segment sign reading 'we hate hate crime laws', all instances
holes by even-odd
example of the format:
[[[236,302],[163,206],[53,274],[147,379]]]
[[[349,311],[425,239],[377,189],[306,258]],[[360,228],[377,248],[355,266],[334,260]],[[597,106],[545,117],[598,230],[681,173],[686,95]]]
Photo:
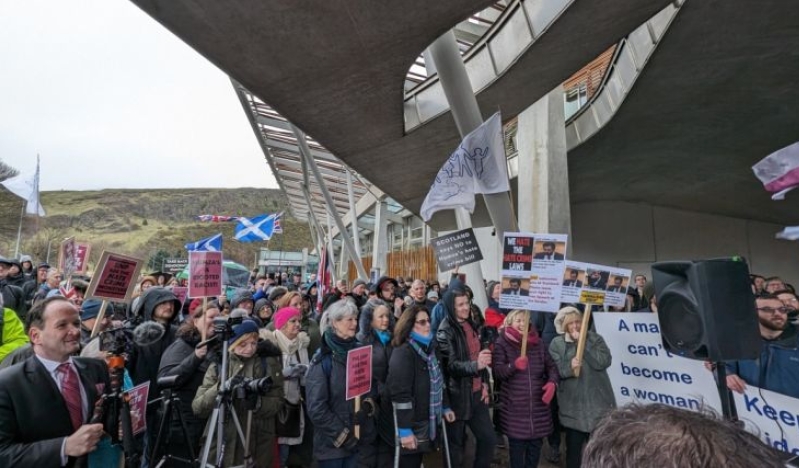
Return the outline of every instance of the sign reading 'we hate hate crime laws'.
[[[559,309],[567,243],[567,234],[532,233],[505,233],[503,241],[502,272],[502,282],[499,307],[511,309],[520,309],[555,312]]]
[[[96,273],[93,277],[85,296],[109,301],[126,302],[130,299],[143,263],[140,259],[105,251],[101,256]]]
[[[192,298],[218,296],[222,294],[223,287],[222,282],[222,252],[198,251],[200,252],[189,252],[189,263],[188,296]]]
[[[445,235],[430,240],[436,255],[439,271],[446,271],[451,270],[458,266],[461,266],[481,261],[483,257],[472,228],[461,230]]]

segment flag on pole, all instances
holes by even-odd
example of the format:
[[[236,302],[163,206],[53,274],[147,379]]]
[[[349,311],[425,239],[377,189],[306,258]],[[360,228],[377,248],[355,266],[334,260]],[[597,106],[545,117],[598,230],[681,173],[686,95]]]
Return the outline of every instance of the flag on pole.
[[[421,216],[427,223],[436,211],[462,207],[473,213],[475,205],[475,194],[489,194],[510,191],[500,113],[497,112],[479,127],[467,135],[456,150],[447,160],[439,171],[421,207]]]
[[[281,224],[281,219],[283,212],[281,212],[276,215],[275,220],[273,233],[283,233],[282,227]]]
[[[236,216],[210,215],[211,214],[204,214],[202,215],[198,215],[197,218],[199,221],[208,222],[227,222],[236,221],[240,218]]]
[[[795,240],[799,240],[799,226],[790,226],[785,228],[774,236],[778,239],[791,240],[791,241]]]
[[[252,242],[265,241],[269,240],[276,231],[276,227],[279,223],[280,214],[265,214],[251,218],[240,217],[239,222],[235,230],[235,239],[241,242]]]
[[[772,193],[772,198],[776,200],[783,200],[786,193],[799,186],[799,141],[772,153],[753,166],[752,169],[757,178],[762,182],[766,190]]]
[[[26,176],[21,174],[15,177],[6,180],[0,183],[7,189],[17,196],[23,198],[26,202],[25,212],[32,215],[45,216],[45,212],[41,204],[39,196],[39,176],[40,172],[39,165],[39,158],[37,155],[37,164],[35,173],[31,176]]]
[[[205,251],[218,252],[222,251],[222,234],[220,233],[213,236],[206,238],[200,240],[195,242],[185,244],[185,249],[188,251]]]
[[[316,307],[317,313],[321,318],[324,297],[330,289],[332,277],[332,262],[330,261],[329,254],[326,248],[322,247],[318,265],[317,278],[317,302]]]

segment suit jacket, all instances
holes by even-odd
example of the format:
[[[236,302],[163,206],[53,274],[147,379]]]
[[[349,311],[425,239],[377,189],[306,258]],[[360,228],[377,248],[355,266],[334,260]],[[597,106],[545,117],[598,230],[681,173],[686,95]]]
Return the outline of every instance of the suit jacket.
[[[0,372],[0,466],[20,468],[61,468],[61,448],[64,438],[71,435],[74,431],[66,405],[56,384],[44,366],[34,355],[23,362]],[[106,364],[102,360],[91,358],[72,358],[88,401],[84,422],[91,420],[95,402],[110,385]],[[67,466],[71,468],[87,467],[86,457],[77,458],[69,457]]]
[[[563,286],[571,286],[575,287],[580,288],[583,286],[583,282],[579,280],[571,281],[573,280],[564,280],[563,282]]]
[[[564,260],[564,255],[559,253],[553,253],[552,255],[552,259],[555,260]],[[534,254],[534,259],[544,259],[546,258],[546,254],[542,252]]]
[[[625,286],[616,286],[614,285],[607,288],[608,293],[609,292],[625,292],[626,288]]]
[[[521,296],[529,296],[529,291],[528,289],[520,288],[518,291],[518,295]],[[515,294],[511,288],[507,288],[502,290],[502,294],[511,295]]]

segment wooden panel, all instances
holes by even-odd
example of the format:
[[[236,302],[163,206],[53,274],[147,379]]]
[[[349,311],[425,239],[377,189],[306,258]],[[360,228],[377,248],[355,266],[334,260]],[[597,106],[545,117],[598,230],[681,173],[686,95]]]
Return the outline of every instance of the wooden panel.
[[[382,273],[392,277],[396,278],[398,277],[420,279],[428,281],[435,281],[437,278],[437,264],[432,247],[428,246],[412,250],[392,252],[387,254],[388,271]],[[357,278],[357,271],[353,262],[348,262],[348,279],[350,282]],[[370,272],[372,265],[372,256],[361,258],[365,269]]]

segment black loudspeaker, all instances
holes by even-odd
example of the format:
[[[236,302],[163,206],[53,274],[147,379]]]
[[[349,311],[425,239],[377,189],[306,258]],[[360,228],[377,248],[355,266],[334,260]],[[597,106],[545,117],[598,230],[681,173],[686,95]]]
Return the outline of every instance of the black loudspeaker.
[[[744,261],[736,258],[699,261],[679,261],[655,263],[652,267],[653,279],[656,295],[661,334],[665,349],[674,354],[693,359],[717,361],[755,359],[760,355],[761,343],[755,299],[751,289],[748,267]]]

